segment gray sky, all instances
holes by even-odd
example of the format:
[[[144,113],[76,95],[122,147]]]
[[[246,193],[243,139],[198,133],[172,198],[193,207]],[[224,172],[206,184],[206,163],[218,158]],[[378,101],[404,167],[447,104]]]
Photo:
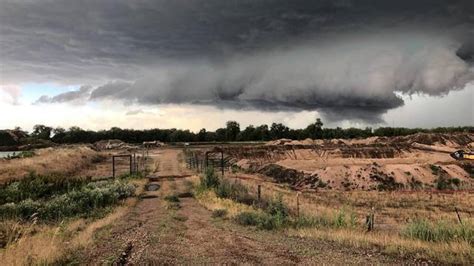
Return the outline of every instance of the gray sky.
[[[227,120],[237,119],[242,125],[279,122],[297,127],[304,126],[319,116],[330,126],[373,126],[382,125],[435,127],[440,126],[473,125],[474,51],[474,0],[449,1],[435,0],[388,1],[364,0],[309,1],[299,0],[204,0],[116,1],[0,0],[0,109],[12,115],[0,119],[0,127],[31,126],[35,123],[47,123],[57,126],[66,126],[75,123],[82,127],[98,129],[113,126],[144,128],[154,127],[215,128]],[[58,113],[69,117],[64,120]],[[212,118],[208,123],[203,117]]]

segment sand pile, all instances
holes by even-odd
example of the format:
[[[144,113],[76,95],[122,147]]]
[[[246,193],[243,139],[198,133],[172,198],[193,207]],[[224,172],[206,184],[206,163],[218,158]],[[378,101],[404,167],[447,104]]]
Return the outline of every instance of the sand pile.
[[[95,143],[94,144],[97,150],[101,150],[118,149],[123,149],[130,148],[130,145],[120,140],[116,139],[113,139],[109,140],[102,140]]]

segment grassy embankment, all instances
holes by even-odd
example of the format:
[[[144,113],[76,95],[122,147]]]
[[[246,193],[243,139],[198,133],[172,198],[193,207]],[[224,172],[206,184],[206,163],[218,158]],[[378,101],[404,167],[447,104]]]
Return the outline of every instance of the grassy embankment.
[[[91,243],[94,231],[118,218],[126,212],[126,207],[134,204],[128,197],[135,195],[137,187],[143,185],[141,180],[134,179],[136,176],[125,176],[121,179],[93,182],[89,180],[56,175],[52,176],[37,175],[32,173],[26,177],[0,188],[0,257],[3,262],[10,265],[14,264],[49,263],[55,262],[72,249],[77,249]],[[119,205],[126,206],[113,209]]]

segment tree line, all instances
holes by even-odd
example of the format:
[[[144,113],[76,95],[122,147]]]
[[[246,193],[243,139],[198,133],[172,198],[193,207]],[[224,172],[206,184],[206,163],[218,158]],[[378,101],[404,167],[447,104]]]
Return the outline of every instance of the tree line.
[[[61,127],[55,128],[43,125],[38,125],[34,126],[33,131],[28,134],[30,139],[50,140],[56,143],[63,143],[67,144],[78,143],[93,143],[97,141],[111,139],[118,139],[125,142],[136,143],[158,140],[164,142],[213,142],[236,141],[266,141],[284,138],[298,140],[309,138],[313,139],[352,138],[365,138],[375,136],[402,136],[421,132],[432,133],[474,132],[474,127],[469,126],[463,127],[440,127],[431,129],[415,128],[389,127],[380,127],[375,129],[368,127],[363,129],[357,128],[324,128],[322,121],[318,118],[315,122],[302,129],[292,129],[280,123],[273,123],[269,126],[265,124],[258,126],[249,125],[242,130],[238,122],[234,121],[228,121],[225,126],[214,131],[208,131],[204,128],[195,133],[189,130],[173,129],[149,129],[145,130],[123,129],[116,127],[106,130],[95,131],[82,129],[78,127],[72,127],[67,130]],[[15,130],[22,130],[18,128]]]

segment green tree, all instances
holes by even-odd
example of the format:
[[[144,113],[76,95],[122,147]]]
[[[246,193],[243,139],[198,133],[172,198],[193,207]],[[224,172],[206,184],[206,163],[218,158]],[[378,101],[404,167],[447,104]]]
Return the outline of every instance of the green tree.
[[[37,124],[39,125],[35,125],[33,128],[32,136],[35,138],[47,140],[49,140],[52,132],[52,127],[50,127],[43,125]]]
[[[233,141],[237,140],[237,137],[240,132],[240,124],[235,121],[228,121],[226,124],[226,140],[229,141]]]
[[[198,141],[207,141],[207,132],[205,128],[202,128],[197,135]]]
[[[270,130],[270,135],[272,139],[288,138],[289,128],[286,126],[280,123],[272,123]]]

